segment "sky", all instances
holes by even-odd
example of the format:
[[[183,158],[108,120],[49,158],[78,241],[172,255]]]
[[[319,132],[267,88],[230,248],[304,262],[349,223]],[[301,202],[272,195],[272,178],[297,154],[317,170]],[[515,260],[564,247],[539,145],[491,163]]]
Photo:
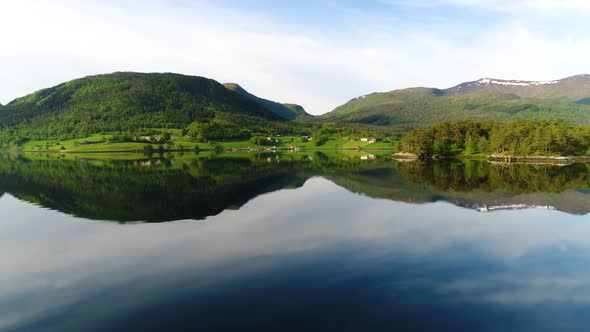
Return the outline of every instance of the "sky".
[[[312,115],[325,113],[355,97],[374,92],[417,86],[445,88],[485,77],[530,80],[551,80],[590,72],[590,1],[584,0],[310,0],[163,0],[149,1],[127,0],[0,0],[0,103],[5,104],[16,98],[75,78],[116,71],[173,72],[212,78],[222,83],[234,81],[253,94],[272,100],[302,104]]]

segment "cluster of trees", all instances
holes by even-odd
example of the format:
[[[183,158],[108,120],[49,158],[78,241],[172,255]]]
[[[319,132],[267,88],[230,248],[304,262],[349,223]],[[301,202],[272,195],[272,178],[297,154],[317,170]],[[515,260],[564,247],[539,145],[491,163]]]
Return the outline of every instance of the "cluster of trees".
[[[299,135],[310,135],[312,131],[311,125],[289,122],[271,121],[246,115],[229,115],[225,114],[214,117],[216,118],[197,121],[193,122],[183,130],[183,134],[192,136],[196,141],[203,142],[214,140],[218,141],[239,140],[247,140],[255,136]]]
[[[417,129],[407,134],[400,142],[398,151],[413,153],[420,156],[474,154],[490,154],[533,155],[588,155],[590,147],[590,127],[569,125],[563,121],[540,121],[520,120],[503,123],[491,121],[479,121],[464,120],[455,122],[443,122],[430,127]]]
[[[252,136],[252,132],[246,128],[230,122],[221,120],[214,120],[216,121],[198,122],[194,122],[188,126],[188,134],[195,138],[198,141],[204,142],[210,140],[237,140],[248,139]]]
[[[331,136],[339,132],[335,129],[325,128],[321,127],[313,133],[312,138],[313,144],[316,146],[320,146],[324,144],[328,141],[330,140]]]
[[[266,136],[259,135],[255,135],[250,138],[250,142],[253,144],[260,146],[269,145],[270,145],[275,142],[273,141],[269,141]]]

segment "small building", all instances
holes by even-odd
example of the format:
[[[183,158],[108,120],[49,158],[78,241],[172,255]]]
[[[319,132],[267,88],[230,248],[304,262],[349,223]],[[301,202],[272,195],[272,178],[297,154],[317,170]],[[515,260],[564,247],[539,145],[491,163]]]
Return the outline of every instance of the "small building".
[[[361,138],[361,141],[364,142],[373,143],[377,142],[377,139],[375,138],[370,137],[372,138]]]
[[[135,137],[136,142],[137,141],[144,142],[161,142],[162,140],[162,138],[158,136],[138,136],[140,137]]]
[[[372,154],[368,155],[364,155],[359,158],[362,160],[375,160],[376,158],[376,156]]]

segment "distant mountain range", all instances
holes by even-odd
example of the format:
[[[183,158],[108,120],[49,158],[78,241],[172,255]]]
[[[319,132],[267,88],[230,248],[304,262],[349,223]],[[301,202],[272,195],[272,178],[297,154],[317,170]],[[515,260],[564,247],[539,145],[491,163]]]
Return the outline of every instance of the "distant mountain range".
[[[85,137],[102,132],[137,131],[146,128],[186,128],[195,122],[205,124],[208,130],[214,133],[213,139],[228,138],[226,134],[235,132],[308,134],[312,127],[310,123],[364,124],[387,131],[403,131],[444,121],[465,119],[506,121],[516,119],[529,119],[536,120],[561,119],[574,124],[590,124],[590,75],[580,75],[553,81],[523,81],[486,78],[445,89],[419,87],[371,94],[356,98],[328,113],[314,117],[297,104],[284,104],[253,95],[236,83],[221,84],[208,78],[168,73],[146,73],[118,72],[110,74],[90,76],[74,80],[24,96],[0,107],[0,139],[16,141],[15,136],[27,139],[59,139]]]
[[[514,119],[561,119],[578,124],[590,124],[590,75],[579,75],[555,81],[525,81],[484,78],[476,81],[463,83],[448,89],[426,88],[421,87],[398,90],[382,93],[374,93],[356,98],[328,113],[321,116],[321,120],[332,122],[359,123],[406,128],[413,128],[447,120],[471,119],[478,120],[489,119],[502,121]]]

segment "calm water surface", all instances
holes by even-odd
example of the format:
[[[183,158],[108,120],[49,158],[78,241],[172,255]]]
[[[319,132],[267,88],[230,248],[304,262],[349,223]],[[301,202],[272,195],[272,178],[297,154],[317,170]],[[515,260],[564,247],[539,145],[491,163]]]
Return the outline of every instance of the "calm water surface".
[[[129,160],[104,160],[27,156],[0,157],[0,287],[0,331],[303,331],[586,331],[590,323],[590,171],[585,165],[565,166],[494,165],[484,162],[401,163],[383,158],[317,154],[303,155],[249,155],[134,157]]]

